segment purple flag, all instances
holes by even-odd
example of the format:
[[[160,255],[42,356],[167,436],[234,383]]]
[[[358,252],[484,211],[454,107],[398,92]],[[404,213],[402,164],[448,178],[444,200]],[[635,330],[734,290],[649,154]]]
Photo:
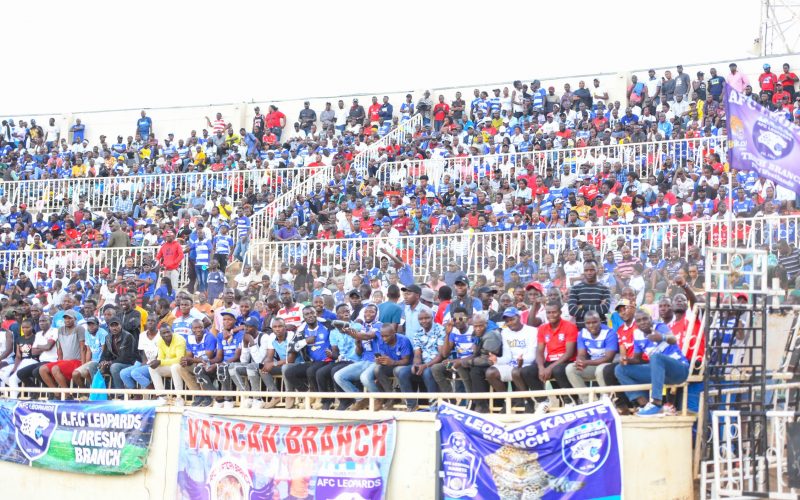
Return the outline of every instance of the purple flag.
[[[730,143],[729,158],[731,168],[742,170],[752,170],[764,177],[796,193],[800,191],[800,128],[791,122],[783,112],[773,112],[726,85],[725,101],[727,120],[727,132]]]

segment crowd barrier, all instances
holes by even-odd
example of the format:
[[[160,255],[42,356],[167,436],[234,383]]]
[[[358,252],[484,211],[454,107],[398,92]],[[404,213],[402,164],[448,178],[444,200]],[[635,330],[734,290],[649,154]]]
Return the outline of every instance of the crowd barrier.
[[[272,242],[258,240],[250,245],[250,256],[261,261],[265,269],[275,271],[283,264],[320,264],[324,274],[333,274],[335,270],[347,273],[363,270],[373,257],[379,257],[385,252],[396,254],[411,267],[416,278],[427,279],[431,270],[444,271],[451,262],[473,277],[486,272],[488,257],[496,257],[499,265],[505,259],[514,256],[518,262],[523,249],[531,252],[533,261],[541,265],[545,262],[545,255],[552,254],[555,263],[565,250],[579,250],[580,242],[584,240],[600,252],[602,258],[607,251],[617,249],[617,237],[624,236],[635,255],[646,250],[659,250],[664,257],[669,257],[669,247],[677,246],[680,257],[686,258],[689,245],[699,245],[702,254],[706,247],[724,247],[729,245],[729,232],[747,248],[765,245],[773,250],[782,238],[794,245],[800,244],[800,215],[765,218],[734,219],[731,226],[724,220],[701,220],[697,221],[573,228],[554,228],[493,232],[440,233],[429,235],[348,239],[291,241]]]
[[[270,198],[278,197],[314,175],[320,169],[313,167],[294,168],[212,171],[166,174],[33,180],[27,181],[12,181],[0,183],[0,194],[13,204],[25,203],[31,212],[59,212],[66,207],[76,210],[82,196],[86,207],[95,212],[113,209],[122,191],[128,191],[130,199],[135,199],[140,192],[146,200],[153,200],[155,206],[162,206],[175,196],[175,190],[179,188],[187,204],[198,189],[207,201],[213,191],[228,198],[233,205],[237,205],[251,189],[256,193],[264,193]]]

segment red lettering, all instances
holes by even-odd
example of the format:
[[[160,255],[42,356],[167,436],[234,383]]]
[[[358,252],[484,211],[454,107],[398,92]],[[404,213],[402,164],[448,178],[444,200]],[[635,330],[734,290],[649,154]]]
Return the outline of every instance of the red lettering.
[[[210,448],[214,450],[220,450],[220,444],[221,446],[220,440],[222,435],[222,431],[221,427],[223,422],[217,420],[213,420],[209,422],[214,429],[214,435],[211,441],[212,446]]]
[[[339,456],[347,456],[351,454],[352,439],[353,437],[351,431],[353,426],[349,425],[342,425],[338,427],[336,436],[337,440],[336,444],[338,451]]]
[[[364,438],[368,438],[369,428],[364,424],[360,424],[356,426],[354,433],[355,437],[356,445],[354,450],[355,456],[360,457],[366,457],[369,453],[369,439],[361,439]]]
[[[372,437],[373,456],[386,456],[386,442],[388,431],[388,427],[386,423],[383,422],[379,423],[373,424]]]
[[[232,440],[230,428],[231,427],[231,423],[229,422],[225,422],[223,427],[224,429],[224,450],[230,450],[231,446],[231,440]]]
[[[210,449],[211,445],[209,437],[209,422],[205,420],[189,419],[187,423],[189,438],[189,447],[197,449],[200,448],[205,448]]]
[[[234,451],[239,452],[244,451],[247,445],[247,437],[244,435],[246,426],[244,422],[238,422],[234,424],[230,430],[233,438],[233,447]]]
[[[298,426],[291,426],[286,434],[285,438],[286,448],[288,454],[301,454],[301,449],[300,442],[298,438],[303,434],[303,428]]]
[[[302,439],[303,453],[307,455],[317,455],[317,445],[315,440],[318,429],[316,426],[307,426]]]
[[[249,451],[254,452],[260,452],[261,450],[258,435],[261,426],[257,423],[252,423],[247,434],[247,444]]]
[[[329,455],[334,454],[334,445],[332,436],[333,430],[333,426],[326,426],[321,430],[320,441],[320,455]]]
[[[261,436],[261,446],[262,452],[267,453],[277,453],[276,435],[279,431],[279,427],[275,426],[265,426],[264,430]]]

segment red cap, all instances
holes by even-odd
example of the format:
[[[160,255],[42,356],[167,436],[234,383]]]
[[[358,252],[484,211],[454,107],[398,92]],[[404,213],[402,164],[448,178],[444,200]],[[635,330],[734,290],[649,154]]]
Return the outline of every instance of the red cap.
[[[25,209],[27,208],[27,204],[23,203],[22,202],[19,206],[20,209]]]
[[[747,294],[739,292],[734,294],[734,298],[737,300],[744,298],[746,302],[749,302],[749,297]]]
[[[101,268],[100,273],[102,273],[106,274],[110,273],[110,269],[107,267],[103,267],[105,268]]]
[[[525,287],[526,292],[527,291],[531,289],[535,289],[539,291],[540,293],[544,293],[543,287],[540,283],[533,281],[529,282]]]

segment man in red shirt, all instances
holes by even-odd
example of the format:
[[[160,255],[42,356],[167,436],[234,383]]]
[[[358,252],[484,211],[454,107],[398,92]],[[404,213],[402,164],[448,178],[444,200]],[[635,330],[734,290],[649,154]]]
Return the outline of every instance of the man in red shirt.
[[[435,105],[433,109],[434,127],[435,131],[439,131],[446,117],[450,111],[450,106],[446,103],[443,95],[439,95],[439,102]]]
[[[794,100],[795,90],[795,85],[798,80],[798,76],[794,73],[790,72],[790,68],[789,64],[784,63],[783,66],[783,73],[778,76],[778,81],[782,87],[784,91],[789,92],[790,96],[790,100]]]
[[[771,99],[775,91],[776,85],[778,81],[777,75],[771,72],[771,68],[769,64],[764,64],[763,66],[764,72],[760,75],[758,79],[762,94],[763,93],[767,93],[770,99]]]
[[[379,123],[380,119],[380,113],[381,105],[378,101],[377,97],[373,95],[372,99],[372,103],[368,109],[368,116],[370,124],[374,125]]]
[[[164,276],[170,278],[173,287],[178,288],[179,268],[184,257],[182,245],[175,239],[175,234],[171,231],[167,231],[164,235],[165,241],[160,248],[156,256],[156,259],[164,269]]]
[[[273,105],[269,105],[269,111],[266,116],[265,121],[265,130],[271,130],[279,142],[282,132],[286,124],[286,115],[279,111],[277,106]]]
[[[562,306],[559,302],[551,301],[545,307],[547,323],[538,328],[536,362],[521,369],[520,373],[526,385],[529,390],[544,390],[545,383],[549,380],[553,380],[557,383],[558,388],[567,389],[572,387],[566,374],[566,366],[575,359],[578,329],[574,323],[561,319]],[[550,408],[548,398],[537,398],[536,414],[545,414]],[[567,403],[578,404],[578,399],[573,396],[568,396]]]

